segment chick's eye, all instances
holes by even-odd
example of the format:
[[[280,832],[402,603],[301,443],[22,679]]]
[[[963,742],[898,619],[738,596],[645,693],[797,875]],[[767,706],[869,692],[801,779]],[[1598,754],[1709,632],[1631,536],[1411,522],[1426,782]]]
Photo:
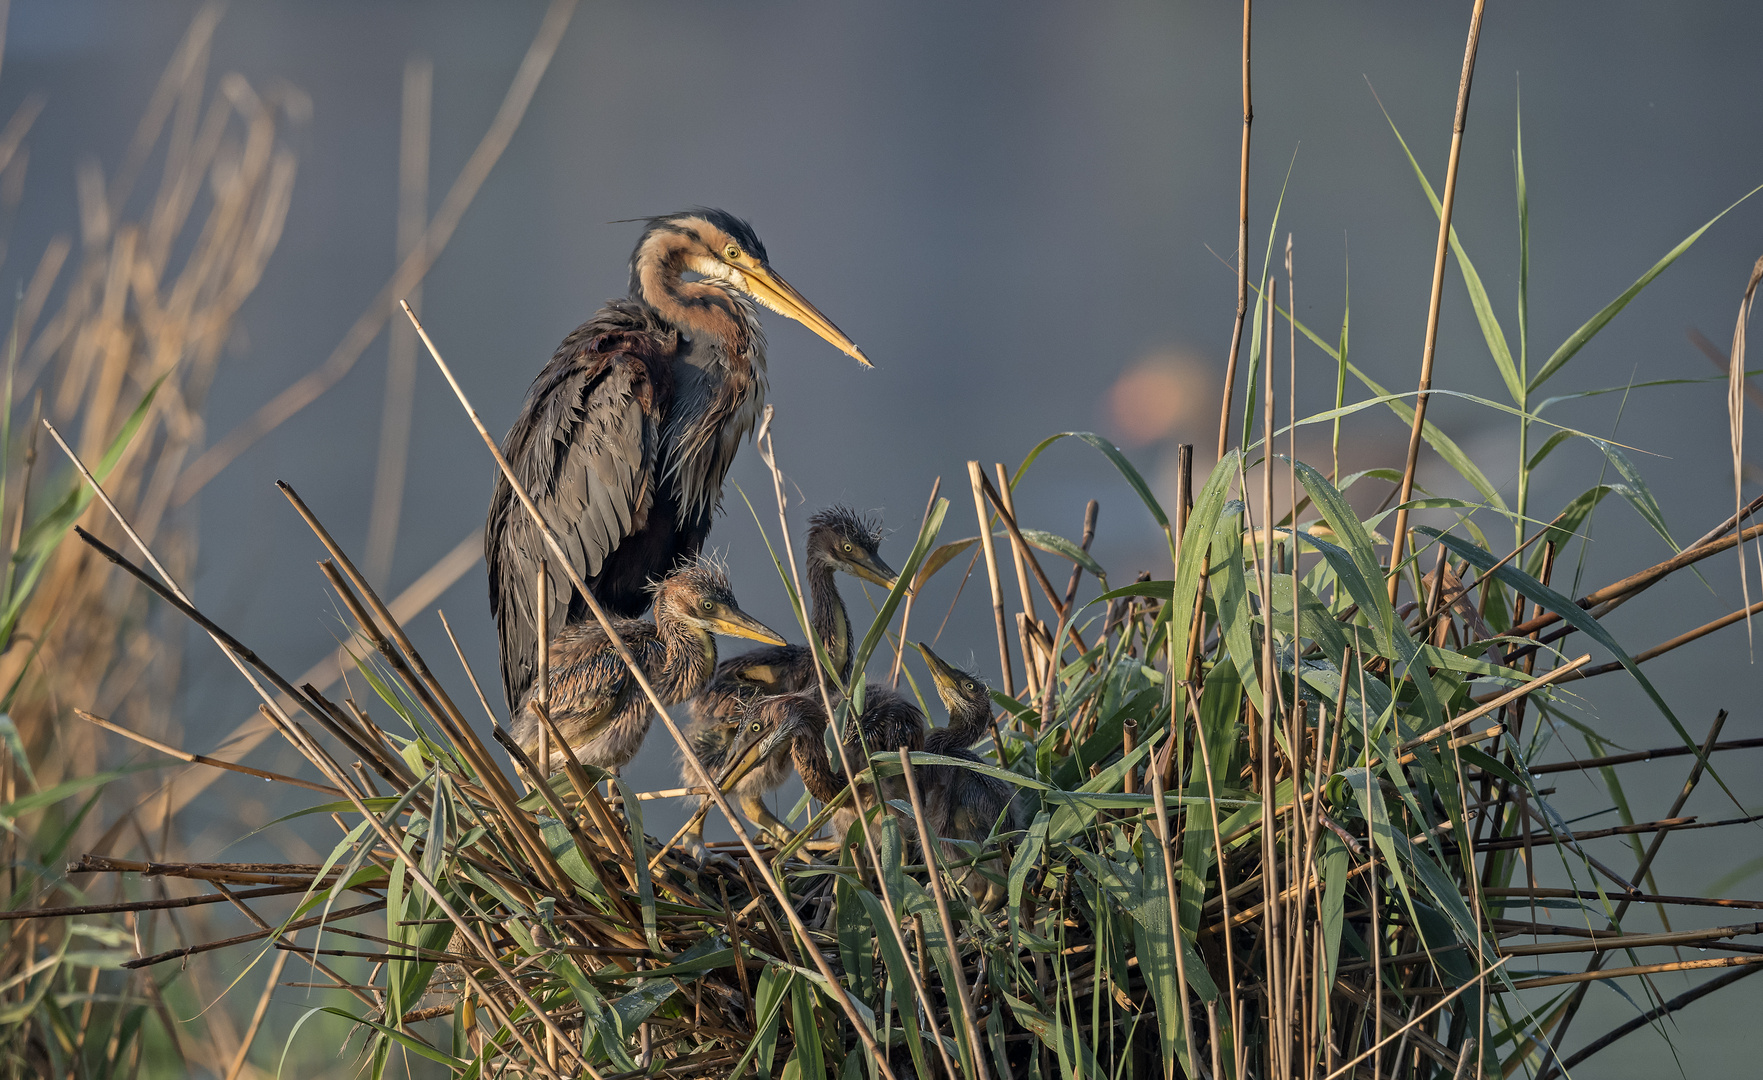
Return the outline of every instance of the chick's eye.
[[[736,245],[731,244],[725,250],[725,256],[731,260],[736,260],[740,258],[741,254],[741,249]]]
[[[714,601],[708,600],[704,600],[702,603],[702,607],[706,612],[713,611],[715,607]]]
[[[761,730],[762,726],[759,722],[755,721],[750,726],[750,730],[755,733],[757,733]]]
[[[843,545],[843,550],[847,553],[853,552],[853,545],[848,542]]]
[[[977,688],[973,682],[969,681],[964,684],[964,688],[968,693],[973,691]]]

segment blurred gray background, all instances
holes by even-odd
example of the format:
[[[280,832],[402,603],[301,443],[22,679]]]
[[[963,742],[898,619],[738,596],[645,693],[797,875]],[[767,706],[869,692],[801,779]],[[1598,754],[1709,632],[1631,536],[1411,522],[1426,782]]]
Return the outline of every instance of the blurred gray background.
[[[584,3],[517,133],[423,287],[425,321],[492,430],[505,431],[531,379],[565,333],[623,287],[637,225],[612,222],[706,203],[750,218],[781,271],[868,351],[877,369],[867,373],[792,322],[767,318],[778,453],[792,485],[792,522],[835,500],[882,513],[894,533],[883,554],[902,561],[934,478],[953,502],[945,539],[974,532],[965,460],[1017,462],[1045,434],[1095,429],[1119,441],[1166,495],[1177,441],[1197,442],[1208,463],[1233,312],[1240,9],[1225,3],[666,3]],[[1491,4],[1478,65],[1455,221],[1510,334],[1516,332],[1517,238],[1512,162],[1521,90],[1531,213],[1532,366],[1676,243],[1763,179],[1763,104],[1753,79],[1763,6],[1734,2]],[[236,3],[219,24],[212,67],[311,95],[288,229],[235,334],[206,410],[210,442],[322,361],[394,269],[401,83],[409,57],[433,62],[431,212],[486,128],[540,20],[542,4]],[[1469,4],[1266,2],[1257,5],[1251,249],[1256,267],[1289,164],[1280,236],[1294,235],[1299,318],[1334,340],[1351,269],[1353,359],[1392,390],[1414,388],[1437,223],[1372,95],[1375,89],[1435,184],[1442,181]],[[303,671],[333,648],[341,627],[313,561],[323,553],[270,484],[288,479],[353,551],[365,547],[388,351],[382,335],[341,384],[254,446],[201,492],[197,602],[286,673]],[[13,4],[0,93],[0,115],[43,91],[26,196],[3,273],[20,278],[51,236],[78,228],[72,174],[84,156],[112,168],[196,4],[22,0]],[[1763,197],[1726,216],[1550,384],[1552,393],[1717,372],[1685,338],[1695,326],[1724,346],[1747,271],[1763,249]],[[1551,418],[1629,444],[1681,542],[1732,512],[1724,385],[1710,382],[1569,402]],[[420,364],[409,472],[387,594],[399,592],[481,522],[493,478],[485,450],[427,359]],[[1102,501],[1095,553],[1117,583],[1166,570],[1152,520],[1098,454],[1070,441],[1048,452],[1016,496],[1025,523],[1076,537],[1087,497]],[[1698,738],[1718,707],[1733,710],[1724,738],[1757,736],[1760,679],[1741,626],[1650,667],[1679,716]],[[1738,607],[1737,561],[1725,556],[1650,593],[1611,621],[1635,651]],[[202,750],[252,712],[252,695],[204,641],[190,641],[182,712],[190,749]],[[1679,1015],[1684,1070],[1733,1070],[1763,986],[1750,981]],[[752,518],[731,485],[712,543],[729,557],[742,604],[773,626],[794,627]],[[1448,281],[1436,385],[1505,400],[1454,269]],[[1598,512],[1582,574],[1587,588],[1661,559],[1669,549],[1615,498]],[[1673,838],[1658,871],[1686,893],[1763,854],[1756,829]],[[1584,687],[1584,719],[1631,749],[1675,741],[1631,682],[1609,675]],[[1502,484],[1514,475],[1515,426],[1506,415],[1440,397],[1431,414]],[[487,686],[497,665],[481,563],[439,599]],[[1407,429],[1381,406],[1347,421],[1348,466],[1399,465]],[[964,593],[943,636],[947,655],[997,665],[982,579]],[[1572,445],[1551,458],[1532,505],[1542,519],[1598,478],[1595,451]],[[1646,1078],[1676,1072],[1671,1048],[1644,1033],[1587,1066],[1591,1075]],[[1636,818],[1660,817],[1685,772],[1681,759],[1636,769]],[[431,609],[409,624],[418,645],[462,702],[469,692]],[[1332,402],[1334,362],[1299,346],[1299,411]],[[640,789],[677,784],[667,739],[658,731],[628,774]],[[769,478],[749,448],[731,473],[775,533]],[[1588,780],[1562,775],[1557,803],[1568,817],[1605,810],[1611,800]],[[1576,1028],[1576,1043],[1632,1012],[1601,986]],[[1754,799],[1763,771],[1754,751],[1718,763],[1733,791]],[[962,560],[919,607],[927,632],[947,607]],[[1686,812],[1732,816],[1714,784]],[[650,832],[672,831],[677,806],[650,803]],[[1421,481],[1460,494],[1446,470],[1430,460]]]

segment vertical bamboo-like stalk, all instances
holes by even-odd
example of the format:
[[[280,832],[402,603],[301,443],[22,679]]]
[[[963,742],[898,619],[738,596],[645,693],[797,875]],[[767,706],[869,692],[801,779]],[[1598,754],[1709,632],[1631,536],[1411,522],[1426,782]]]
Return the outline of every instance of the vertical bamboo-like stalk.
[[[937,840],[931,834],[927,825],[924,807],[908,748],[901,746],[898,751],[921,846],[927,867],[927,876],[942,929],[965,1031],[975,1077],[983,1078],[989,1075],[979,1034],[979,1025],[958,949],[954,925],[942,880],[941,857]]]
[[[542,557],[537,568],[535,603],[537,638],[535,707],[549,716],[550,697],[549,692],[549,653],[550,647],[548,562]],[[541,723],[539,727],[539,736],[536,779],[542,784],[548,782],[551,754],[550,725]]]
[[[1082,532],[1080,546],[1083,551],[1088,552],[1093,541],[1096,529],[1099,512],[1099,501],[1092,499],[1087,502]],[[1083,570],[1082,566],[1074,565],[1064,598],[1064,608],[1069,612],[1074,601]]]
[[[1006,696],[1015,697],[1016,693],[1008,645],[1007,626],[994,541],[991,530],[990,518],[982,488],[983,473],[977,459],[967,462],[978,522],[980,542],[985,558],[995,620],[999,648],[1002,683]]]
[[[1273,451],[1275,430],[1274,363],[1274,318],[1277,305],[1277,278],[1268,282],[1267,325],[1263,368],[1263,440],[1261,499],[1261,551],[1257,572],[1263,622],[1261,657],[1261,721],[1259,733],[1261,780],[1261,818],[1260,845],[1263,877],[1265,982],[1267,988],[1269,1024],[1273,1033],[1283,1032],[1287,1022],[1283,980],[1284,952],[1278,824],[1274,805],[1277,772],[1273,732],[1280,719],[1279,704],[1276,700],[1279,678],[1274,659],[1272,606],[1273,486]],[[1290,1046],[1281,1054],[1269,1049],[1273,1077],[1278,1080],[1289,1071]],[[1271,1034],[1272,1044],[1283,1042],[1280,1034]]]
[[[910,588],[904,597],[900,628],[890,675],[890,688],[897,688],[902,667],[904,651],[908,640],[908,633],[916,591]],[[933,480],[933,485],[923,516],[927,521],[937,500],[940,489],[941,476]]]
[[[1217,460],[1223,458],[1229,443],[1231,403],[1243,332],[1248,310],[1247,295],[1248,192],[1251,130],[1253,118],[1251,91],[1251,30],[1252,0],[1244,0],[1241,57],[1242,129],[1240,162],[1237,261],[1237,300],[1232,339],[1225,376],[1217,441]]]
[[[1421,372],[1403,477],[1398,494],[1398,508],[1392,534],[1388,584],[1390,602],[1394,604],[1400,584],[1400,566],[1406,538],[1408,515],[1407,503],[1411,496],[1432,382],[1445,269],[1451,232],[1451,222],[1473,73],[1486,0],[1475,0],[1460,81],[1447,174],[1440,207],[1439,222]]]
[[[1021,611],[1015,614],[1019,647],[1023,659],[1024,669],[1024,688],[1027,699],[1032,701],[1040,696],[1041,679],[1041,666],[1038,650],[1030,628],[1029,617]]]
[[[1025,561],[1025,553],[1013,534],[1011,538],[1013,561],[1024,611],[1032,623],[1037,617]],[[1016,515],[1011,484],[1007,470],[1002,463],[996,463],[994,469],[997,479],[997,490],[1003,510],[1015,519]]]
[[[385,587],[391,570],[404,492],[413,410],[417,362],[417,339],[407,320],[392,319],[388,328],[388,357],[379,446],[364,567],[369,578]],[[413,56],[405,62],[399,161],[399,199],[396,233],[396,262],[400,267],[415,254],[420,261],[427,221],[433,65],[426,57]],[[406,301],[420,314],[422,285],[420,279],[404,293]]]

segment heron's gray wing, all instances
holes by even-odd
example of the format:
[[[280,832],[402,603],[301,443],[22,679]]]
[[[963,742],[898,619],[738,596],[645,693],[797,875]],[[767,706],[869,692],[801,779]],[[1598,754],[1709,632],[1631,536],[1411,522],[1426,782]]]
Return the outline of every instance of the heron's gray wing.
[[[570,335],[534,383],[502,450],[577,574],[592,585],[607,558],[625,538],[642,528],[654,501],[662,420],[672,394],[668,363],[676,340],[628,305],[612,305]],[[517,706],[534,677],[537,646],[535,593],[538,560],[551,557],[542,536],[504,478],[499,476],[486,530],[486,553],[492,606],[498,623],[504,688],[511,710]],[[547,600],[549,623],[554,634],[568,620],[575,591],[566,574],[554,566]]]

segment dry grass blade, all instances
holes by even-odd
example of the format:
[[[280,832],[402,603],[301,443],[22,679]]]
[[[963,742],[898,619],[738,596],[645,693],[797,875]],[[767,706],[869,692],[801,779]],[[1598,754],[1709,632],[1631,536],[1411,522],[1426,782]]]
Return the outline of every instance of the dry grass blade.
[[[1734,490],[1735,519],[1744,513],[1743,487],[1744,473],[1745,362],[1747,326],[1759,284],[1763,282],[1763,256],[1754,264],[1746,286],[1737,317],[1728,365],[1728,408]],[[1750,600],[1748,572],[1742,543],[1739,550],[1741,588],[1746,610],[1747,640],[1755,645],[1749,616]]]

